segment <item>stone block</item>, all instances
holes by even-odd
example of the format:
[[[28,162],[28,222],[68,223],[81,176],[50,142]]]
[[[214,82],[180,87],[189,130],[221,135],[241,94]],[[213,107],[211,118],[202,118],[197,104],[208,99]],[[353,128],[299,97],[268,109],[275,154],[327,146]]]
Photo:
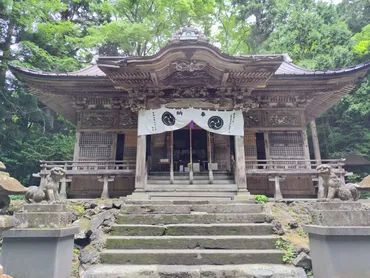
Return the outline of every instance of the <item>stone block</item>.
[[[333,227],[318,226],[312,225],[304,226],[304,231],[308,233],[310,244],[310,256],[312,260],[312,264],[315,278],[324,278],[328,277],[345,278],[359,278],[370,277],[369,251],[370,249],[370,227]]]
[[[26,212],[67,212],[67,209],[65,204],[25,204],[24,207],[23,211]]]
[[[347,202],[340,201],[336,202],[318,202],[314,203],[313,208],[317,210],[350,210],[348,211],[361,210],[362,208],[362,204],[359,202]]]
[[[360,211],[338,210],[322,210],[318,211],[312,211],[312,225],[333,226],[370,226],[370,211]]]
[[[13,214],[18,223],[17,227],[22,228],[50,228],[67,227],[71,222],[72,214],[68,212],[21,212]]]
[[[3,233],[2,262],[6,273],[14,277],[21,278],[70,278],[73,254],[74,234],[78,232],[78,228],[74,227],[73,228],[53,229],[16,229],[7,231]]]

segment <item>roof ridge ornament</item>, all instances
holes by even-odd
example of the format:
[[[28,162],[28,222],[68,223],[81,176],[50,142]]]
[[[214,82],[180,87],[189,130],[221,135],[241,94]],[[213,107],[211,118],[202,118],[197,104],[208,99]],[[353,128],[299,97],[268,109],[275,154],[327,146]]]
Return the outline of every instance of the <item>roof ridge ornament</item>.
[[[184,26],[174,33],[172,37],[168,42],[171,44],[173,43],[177,43],[187,41],[204,42],[209,43],[209,38],[202,32],[194,26],[190,24]]]

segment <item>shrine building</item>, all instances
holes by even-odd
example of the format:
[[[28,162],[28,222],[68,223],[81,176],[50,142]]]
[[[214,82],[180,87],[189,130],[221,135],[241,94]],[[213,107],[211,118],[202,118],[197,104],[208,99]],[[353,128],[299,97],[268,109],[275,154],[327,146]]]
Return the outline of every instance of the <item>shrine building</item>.
[[[67,176],[62,182],[61,194],[66,194],[66,185],[70,183],[69,198],[82,198],[130,196],[134,198],[185,200],[244,198],[250,194],[265,194],[280,199],[284,197],[315,197],[318,178],[315,168],[320,163],[330,163],[335,172],[344,179],[344,160],[322,161],[314,120],[355,88],[357,82],[367,74],[370,66],[369,62],[346,68],[331,70],[309,70],[294,65],[287,54],[246,55],[232,56],[223,53],[194,27],[186,26],[175,33],[166,46],[153,56],[139,57],[99,57],[97,64],[75,72],[61,73],[51,73],[10,66],[12,73],[21,81],[27,85],[38,100],[64,117],[76,126],[76,137],[73,161],[41,161],[41,178],[45,176],[52,167],[58,166],[66,168]],[[307,126],[311,128],[312,144],[308,143]]]

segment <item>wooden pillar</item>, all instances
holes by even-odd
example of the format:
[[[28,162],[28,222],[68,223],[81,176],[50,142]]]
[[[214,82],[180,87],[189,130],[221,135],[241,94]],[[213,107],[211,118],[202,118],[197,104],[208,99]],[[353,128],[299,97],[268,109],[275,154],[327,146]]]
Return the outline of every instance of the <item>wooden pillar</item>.
[[[76,131],[75,143],[74,150],[74,154],[73,159],[74,161],[78,161],[79,159],[79,149],[80,149],[79,147],[81,135],[81,132],[80,131]]]
[[[173,160],[174,152],[174,145],[173,147],[174,141],[174,136],[173,131],[170,131],[170,183],[173,184],[174,182],[174,164]]]
[[[319,144],[318,138],[316,125],[315,120],[311,120],[313,121],[310,121],[310,125],[312,137],[314,153],[315,158],[316,162],[318,165],[321,164],[321,156]]]
[[[305,161],[306,159],[306,164],[307,168],[311,168],[310,156],[309,149],[308,140],[307,131],[305,127],[304,129],[302,129],[303,148],[304,156]]]
[[[143,191],[145,187],[146,181],[146,135],[139,135],[137,138],[137,142],[136,163],[135,184],[135,191]]]
[[[264,134],[264,140],[265,152],[266,160],[269,161],[271,160],[270,149],[269,132],[266,131],[262,134]]]
[[[235,166],[235,174],[236,184],[238,188],[239,192],[241,190],[247,191],[247,183],[246,174],[245,159],[244,140],[244,136],[235,136]]]
[[[189,160],[190,162],[188,166],[189,170],[189,183],[192,184],[193,184],[193,169],[192,152],[192,130],[193,129],[189,128],[189,132],[190,142],[189,147],[190,145],[189,152]]]
[[[211,135],[211,134],[208,130],[207,133],[207,138],[208,156],[208,161],[209,179],[209,183],[212,184],[214,179],[212,165],[212,147],[211,142],[212,144]]]

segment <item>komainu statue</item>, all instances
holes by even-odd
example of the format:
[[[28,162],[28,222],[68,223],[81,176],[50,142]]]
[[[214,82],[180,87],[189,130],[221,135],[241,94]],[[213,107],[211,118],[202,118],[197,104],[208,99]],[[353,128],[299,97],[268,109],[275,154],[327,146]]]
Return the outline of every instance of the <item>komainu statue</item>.
[[[25,195],[25,199],[27,203],[38,203],[44,201],[53,203],[54,202],[59,201],[59,192],[58,194],[60,180],[65,177],[66,173],[64,169],[57,167],[51,169],[49,174],[47,175],[45,179],[41,181],[40,187],[34,186],[29,186]]]
[[[350,183],[345,184],[336,174],[332,172],[332,166],[325,164],[321,164],[316,169],[320,177],[322,178],[323,182],[324,191],[323,198],[326,199],[333,199],[338,198],[343,201],[351,200],[356,201],[360,198],[360,192],[356,189],[356,184]]]

